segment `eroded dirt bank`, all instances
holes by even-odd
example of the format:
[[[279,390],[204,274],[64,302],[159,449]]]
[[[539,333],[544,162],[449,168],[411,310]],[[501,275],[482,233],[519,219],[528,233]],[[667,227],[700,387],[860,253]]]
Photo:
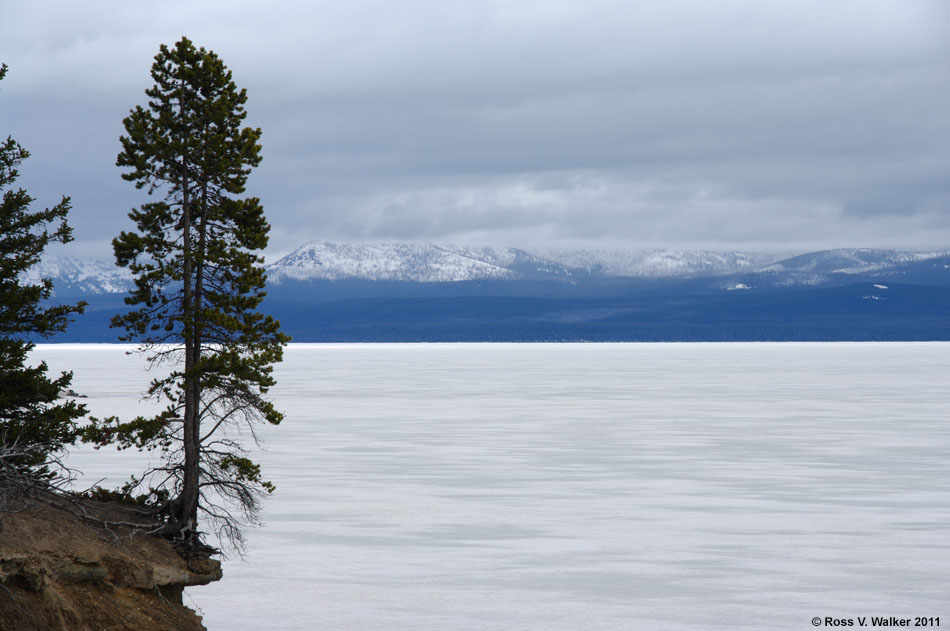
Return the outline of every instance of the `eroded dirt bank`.
[[[94,520],[82,519],[62,503],[34,502],[15,511],[0,513],[0,631],[197,631],[205,629],[199,616],[182,604],[182,592],[185,586],[203,585],[221,579],[220,562],[203,557],[183,558],[169,542],[123,527],[104,528]],[[112,505],[90,504],[86,508],[99,517],[114,521],[134,521],[134,515]]]

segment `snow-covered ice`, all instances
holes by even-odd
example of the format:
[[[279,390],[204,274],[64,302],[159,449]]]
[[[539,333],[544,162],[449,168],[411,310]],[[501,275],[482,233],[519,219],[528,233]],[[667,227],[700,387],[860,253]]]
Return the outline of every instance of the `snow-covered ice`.
[[[281,426],[261,432],[270,447],[260,458],[278,490],[265,504],[264,527],[248,532],[249,557],[227,561],[223,582],[189,590],[185,600],[200,609],[210,630],[310,629],[425,630],[807,629],[815,616],[949,616],[946,587],[950,582],[950,388],[950,343],[909,344],[296,345],[289,347],[272,396],[288,416]],[[74,387],[97,414],[141,414],[137,395],[148,379],[137,356],[125,356],[119,346],[46,346],[35,352],[55,369],[75,370]],[[71,457],[92,478],[121,479],[135,454],[82,451]]]

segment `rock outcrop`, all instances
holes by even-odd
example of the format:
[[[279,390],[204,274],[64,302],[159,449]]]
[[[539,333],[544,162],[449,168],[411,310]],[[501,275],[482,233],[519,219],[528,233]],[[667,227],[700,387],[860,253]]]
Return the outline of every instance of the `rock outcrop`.
[[[81,519],[70,505],[45,502],[33,502],[17,511],[0,513],[0,631],[196,631],[204,629],[199,616],[182,604],[183,588],[221,580],[221,567],[218,561],[205,557],[182,558],[171,543],[144,533],[142,529],[120,526],[105,528],[100,520],[134,522],[135,514],[114,505],[86,504],[85,509],[100,519]]]

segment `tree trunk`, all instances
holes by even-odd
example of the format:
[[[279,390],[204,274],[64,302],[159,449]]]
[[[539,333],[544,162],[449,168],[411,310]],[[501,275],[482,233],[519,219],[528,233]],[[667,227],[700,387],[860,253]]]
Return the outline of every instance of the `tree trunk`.
[[[206,241],[208,214],[208,182],[201,182],[202,195],[199,208],[197,249],[193,252],[194,266],[194,289],[192,299],[192,311],[194,318],[192,333],[192,368],[199,367],[202,356],[203,331],[201,311],[203,307],[203,297],[206,249]],[[201,390],[200,375],[196,373],[193,385],[195,410],[193,415],[192,432],[189,441],[193,446],[196,461],[194,502],[189,515],[193,524],[197,524],[197,510],[200,497],[200,466]]]
[[[191,240],[191,194],[188,173],[189,157],[183,149],[180,177],[182,200],[183,238],[183,319],[182,328],[185,351],[185,375],[184,379],[185,403],[183,430],[184,463],[181,494],[174,505],[177,510],[167,528],[167,534],[190,541],[196,539],[198,497],[199,493],[199,469],[200,465],[197,438],[199,430],[198,407],[200,400],[199,383],[193,372],[195,364],[193,273],[193,254]],[[185,113],[185,86],[182,80],[179,100],[180,120],[184,127],[187,120]],[[180,138],[184,144],[189,133],[186,125]]]

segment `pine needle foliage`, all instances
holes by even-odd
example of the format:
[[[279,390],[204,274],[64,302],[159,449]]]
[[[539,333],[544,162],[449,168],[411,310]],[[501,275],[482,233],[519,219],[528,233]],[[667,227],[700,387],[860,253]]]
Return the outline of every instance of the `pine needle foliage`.
[[[71,383],[72,374],[67,372],[51,378],[46,363],[28,366],[28,354],[34,347],[34,340],[48,337],[65,330],[71,316],[82,312],[85,304],[50,306],[47,301],[51,296],[54,284],[47,278],[36,283],[26,282],[25,275],[40,259],[47,246],[54,242],[65,243],[73,239],[66,218],[70,208],[70,199],[64,196],[59,203],[42,211],[30,210],[34,199],[24,189],[15,187],[19,165],[31,155],[10,136],[0,144],[0,282],[0,491],[8,490],[13,484],[46,483],[62,471],[58,458],[65,447],[75,443],[79,434],[76,420],[86,413],[85,407],[72,400],[61,399],[60,395]],[[0,81],[7,74],[6,64],[0,66]]]
[[[185,37],[173,46],[162,45],[150,70],[154,85],[146,90],[148,105],[135,107],[125,119],[117,165],[125,170],[121,177],[158,199],[129,212],[136,229],[120,233],[112,242],[117,264],[131,270],[135,284],[125,302],[133,309],[116,317],[111,325],[126,330],[121,340],[137,342],[153,368],[161,368],[164,374],[152,380],[146,394],[167,404],[159,415],[122,422],[114,418],[95,421],[85,434],[92,442],[161,451],[163,464],[134,479],[128,490],[140,485],[147,489],[157,514],[165,521],[164,535],[198,544],[198,521],[210,521],[219,537],[240,548],[242,525],[255,522],[261,496],[275,488],[262,477],[260,467],[249,459],[245,443],[256,438],[254,427],[262,422],[278,424],[283,416],[265,396],[275,382],[271,372],[289,338],[280,332],[279,322],[257,310],[265,295],[264,259],[257,253],[267,245],[269,228],[259,198],[242,196],[250,170],[261,162],[260,129],[244,126],[246,90],[237,88],[228,69],[214,52],[197,47]]]

